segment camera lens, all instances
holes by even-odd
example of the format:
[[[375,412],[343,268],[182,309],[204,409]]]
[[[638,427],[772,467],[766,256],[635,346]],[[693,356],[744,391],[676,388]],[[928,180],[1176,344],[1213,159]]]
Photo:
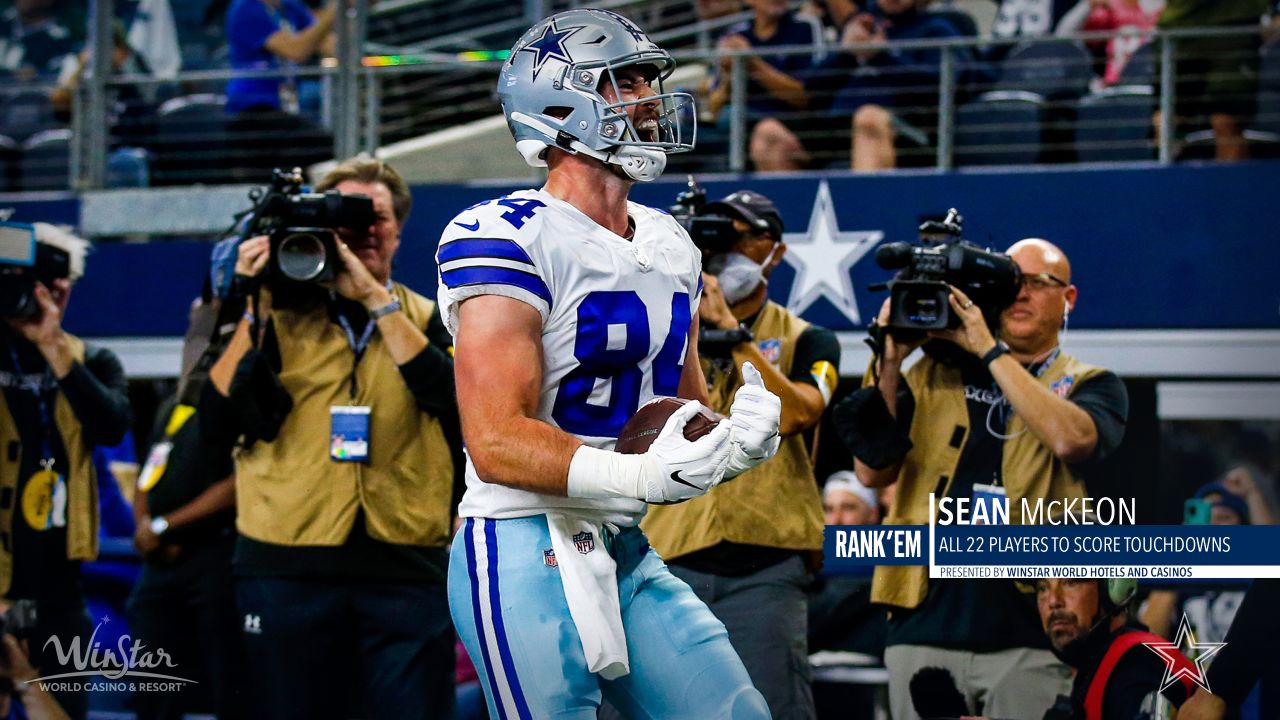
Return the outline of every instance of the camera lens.
[[[910,320],[924,326],[929,326],[939,323],[941,319],[941,308],[936,298],[928,297],[912,297],[906,312]]]
[[[280,243],[278,249],[278,266],[281,274],[292,280],[302,282],[314,280],[322,274],[328,262],[324,244],[320,238],[310,233],[295,233],[284,238]]]

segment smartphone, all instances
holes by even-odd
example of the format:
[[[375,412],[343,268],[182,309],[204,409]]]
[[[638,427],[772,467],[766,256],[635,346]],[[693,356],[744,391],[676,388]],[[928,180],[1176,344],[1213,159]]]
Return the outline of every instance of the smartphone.
[[[1192,498],[1187,500],[1184,505],[1184,519],[1183,523],[1186,525],[1211,525],[1212,503],[1203,499]]]

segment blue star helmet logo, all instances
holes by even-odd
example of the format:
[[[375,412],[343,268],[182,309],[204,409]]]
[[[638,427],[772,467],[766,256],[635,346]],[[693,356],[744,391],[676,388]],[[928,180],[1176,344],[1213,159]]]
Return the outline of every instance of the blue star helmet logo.
[[[585,26],[574,26],[562,29],[557,29],[553,21],[545,27],[541,37],[521,48],[520,52],[531,52],[535,54],[533,74],[534,80],[548,60],[555,59],[570,64],[574,61],[563,45],[564,41]]]

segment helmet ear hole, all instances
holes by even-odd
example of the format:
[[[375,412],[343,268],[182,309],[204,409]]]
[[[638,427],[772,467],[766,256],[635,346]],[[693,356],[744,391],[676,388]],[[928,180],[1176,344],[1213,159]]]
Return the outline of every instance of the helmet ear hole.
[[[543,109],[542,114],[563,121],[572,114],[573,108],[566,106],[548,106]]]

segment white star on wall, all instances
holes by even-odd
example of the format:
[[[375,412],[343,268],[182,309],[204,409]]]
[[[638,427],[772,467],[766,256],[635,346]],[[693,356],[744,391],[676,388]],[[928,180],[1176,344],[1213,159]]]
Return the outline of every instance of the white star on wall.
[[[784,260],[790,263],[797,272],[787,304],[789,309],[801,315],[820,297],[825,297],[854,325],[862,325],[849,272],[852,267],[883,239],[883,231],[839,231],[828,181],[824,180],[820,183],[806,232],[784,233],[783,240],[788,246]]]

